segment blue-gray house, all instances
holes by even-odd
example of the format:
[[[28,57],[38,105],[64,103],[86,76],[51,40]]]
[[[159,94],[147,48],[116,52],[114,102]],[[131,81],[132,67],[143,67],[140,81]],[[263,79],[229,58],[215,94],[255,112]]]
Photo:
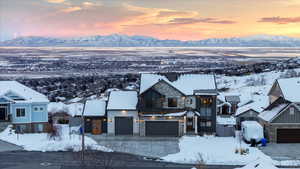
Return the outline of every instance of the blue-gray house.
[[[48,98],[44,95],[38,92],[27,87],[16,81],[0,81],[0,122],[9,122],[13,124],[14,128],[21,132],[43,132],[46,130],[48,123],[48,117],[47,106],[49,102]]]

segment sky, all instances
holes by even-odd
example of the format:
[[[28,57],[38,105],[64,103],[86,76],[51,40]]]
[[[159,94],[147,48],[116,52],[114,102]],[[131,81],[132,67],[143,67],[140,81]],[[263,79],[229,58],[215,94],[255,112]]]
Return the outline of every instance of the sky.
[[[5,40],[23,36],[72,37],[76,37],[98,35],[120,34],[133,35],[142,35],[155,37],[161,39],[196,40],[211,38],[239,37],[260,34],[281,35],[295,37],[300,37],[300,0],[0,0],[0,40]]]

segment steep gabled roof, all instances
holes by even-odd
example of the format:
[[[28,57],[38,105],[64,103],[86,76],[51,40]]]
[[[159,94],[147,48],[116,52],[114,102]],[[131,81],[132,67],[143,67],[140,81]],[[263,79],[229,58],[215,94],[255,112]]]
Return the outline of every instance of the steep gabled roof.
[[[263,109],[267,107],[267,102],[266,104],[264,100],[262,100],[254,101],[252,100],[246,104],[243,105],[237,108],[235,115],[236,117],[241,115],[249,111],[250,110],[252,110],[258,114],[262,112],[263,111],[265,110]]]
[[[300,77],[295,77],[297,78],[278,79],[277,81],[282,92],[283,96],[286,100],[288,100],[292,102],[300,102],[300,94],[297,92],[300,91]]]
[[[0,81],[0,96],[2,95],[4,96],[9,93],[13,93],[24,99],[25,100],[15,100],[15,102],[27,103],[28,102],[49,102],[48,98],[44,95],[22,84],[16,81]]]
[[[217,90],[214,75],[206,74],[185,74],[179,75],[176,79],[172,79],[172,81],[170,81],[167,77],[163,75],[146,73],[145,74],[141,74],[140,91],[139,90],[140,94],[141,94],[150,88],[154,85],[161,80],[163,80],[167,83],[171,85],[186,95],[193,95],[195,91],[202,91]]]
[[[273,119],[287,107],[291,104],[291,102],[284,99],[284,98],[281,97],[279,98],[271,104],[265,109],[264,110],[264,111],[260,113],[258,117],[259,117],[265,121],[269,122],[273,121]]]

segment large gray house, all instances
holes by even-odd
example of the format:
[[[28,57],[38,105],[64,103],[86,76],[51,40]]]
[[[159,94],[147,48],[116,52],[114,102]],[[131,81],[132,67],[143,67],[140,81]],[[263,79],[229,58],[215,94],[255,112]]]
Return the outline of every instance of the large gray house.
[[[266,137],[272,142],[283,143],[300,143],[300,97],[299,93],[300,89],[300,78],[290,78],[288,79],[279,79],[275,81],[269,93],[268,93],[270,105],[262,112],[258,116],[262,125],[264,126],[265,132]]]
[[[186,74],[168,73],[166,74],[141,74],[139,95],[138,98],[138,109],[140,121],[140,135],[145,136],[179,136],[187,134],[212,134],[216,132],[216,105],[217,89],[214,75],[202,74]]]

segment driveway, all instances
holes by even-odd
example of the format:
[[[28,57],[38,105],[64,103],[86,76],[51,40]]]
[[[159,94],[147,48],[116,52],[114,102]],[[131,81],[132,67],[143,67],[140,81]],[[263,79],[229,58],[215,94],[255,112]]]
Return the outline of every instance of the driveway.
[[[9,143],[8,143],[4,141],[0,140],[0,152],[13,151],[23,150],[23,148],[19,146]]]
[[[300,160],[300,144],[279,144],[271,143],[266,146],[267,147],[262,147],[260,148],[263,152],[271,157],[271,158],[279,161],[284,160]]]
[[[118,152],[122,152],[140,155],[144,156],[155,157],[162,157],[171,154],[179,152],[179,147],[178,142],[179,144],[179,138],[173,137],[151,137],[129,136],[116,136],[96,135],[87,135],[92,138],[96,141],[101,145],[105,146],[112,149],[113,150]]]

